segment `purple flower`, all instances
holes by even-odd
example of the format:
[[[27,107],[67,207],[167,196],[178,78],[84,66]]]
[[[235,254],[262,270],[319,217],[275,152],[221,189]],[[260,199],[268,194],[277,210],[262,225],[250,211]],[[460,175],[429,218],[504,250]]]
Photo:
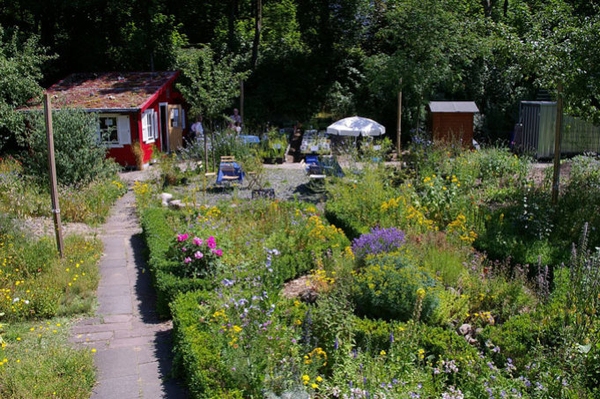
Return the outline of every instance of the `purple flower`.
[[[220,257],[224,254],[223,253],[222,249],[215,249],[210,252],[214,253],[216,256]]]
[[[197,237],[194,237],[193,240],[193,244],[197,246],[201,246],[203,244],[203,240]]]
[[[197,251],[194,253],[194,257],[197,259],[201,259],[205,256],[204,255],[201,251]]]
[[[178,234],[177,237],[177,241],[180,242],[186,241],[189,237],[190,236],[186,233],[182,234]]]
[[[223,279],[221,283],[226,287],[230,287],[234,285],[235,281],[227,279]]]
[[[187,264],[191,263],[192,261],[193,260],[189,257],[187,257],[184,259],[184,263]]]
[[[393,227],[391,228],[376,228],[378,227],[372,229],[370,233],[364,234],[354,240],[352,244],[352,249],[357,258],[363,258],[369,255],[391,252],[401,247],[405,240],[405,234],[404,232]]]

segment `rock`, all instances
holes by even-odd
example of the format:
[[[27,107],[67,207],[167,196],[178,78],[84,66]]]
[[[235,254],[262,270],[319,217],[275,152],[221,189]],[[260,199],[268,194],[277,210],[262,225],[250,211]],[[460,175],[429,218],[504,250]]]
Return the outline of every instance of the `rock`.
[[[181,209],[185,207],[186,205],[180,200],[172,200],[168,202],[168,206],[175,209]]]
[[[472,327],[470,324],[464,323],[466,324],[462,324],[458,329],[459,334],[463,336],[465,336],[471,332],[472,331]]]
[[[169,203],[173,197],[173,195],[169,193],[161,193],[160,196],[162,203],[163,206],[168,206],[169,204]]]

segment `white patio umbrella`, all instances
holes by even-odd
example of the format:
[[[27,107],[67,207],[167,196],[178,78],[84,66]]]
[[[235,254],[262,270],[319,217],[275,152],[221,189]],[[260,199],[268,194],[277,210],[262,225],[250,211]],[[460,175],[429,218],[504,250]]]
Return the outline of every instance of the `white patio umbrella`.
[[[385,134],[385,127],[377,122],[368,118],[355,116],[342,119],[328,126],[327,133],[330,134],[344,136],[377,136]]]

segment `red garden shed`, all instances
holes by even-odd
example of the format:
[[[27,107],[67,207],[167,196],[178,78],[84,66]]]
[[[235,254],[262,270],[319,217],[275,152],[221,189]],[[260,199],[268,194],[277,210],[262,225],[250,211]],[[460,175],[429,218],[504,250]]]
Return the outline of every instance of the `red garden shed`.
[[[468,101],[431,101],[428,106],[429,110],[429,129],[432,133],[433,143],[445,142],[449,143],[456,142],[461,142],[463,147],[471,148],[473,144],[474,114],[479,112],[478,108],[474,102]]]
[[[145,166],[149,163],[153,148],[163,152],[173,151],[182,146],[183,131],[187,127],[182,96],[174,89],[174,83],[180,73],[174,71],[162,72],[118,72],[91,74],[76,73],[69,76],[50,87],[47,92],[54,108],[79,108],[98,113],[100,124],[98,132],[109,148],[108,155],[123,166],[134,166],[139,164],[134,154],[132,145],[139,141],[142,152],[141,164]]]

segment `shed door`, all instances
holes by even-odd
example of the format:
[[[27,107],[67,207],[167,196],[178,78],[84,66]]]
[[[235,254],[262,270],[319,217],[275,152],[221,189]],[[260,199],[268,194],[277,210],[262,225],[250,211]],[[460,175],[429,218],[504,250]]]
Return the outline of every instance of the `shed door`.
[[[169,151],[175,151],[183,146],[183,117],[183,113],[181,105],[168,105],[168,117],[167,124],[168,122],[169,140]]]

